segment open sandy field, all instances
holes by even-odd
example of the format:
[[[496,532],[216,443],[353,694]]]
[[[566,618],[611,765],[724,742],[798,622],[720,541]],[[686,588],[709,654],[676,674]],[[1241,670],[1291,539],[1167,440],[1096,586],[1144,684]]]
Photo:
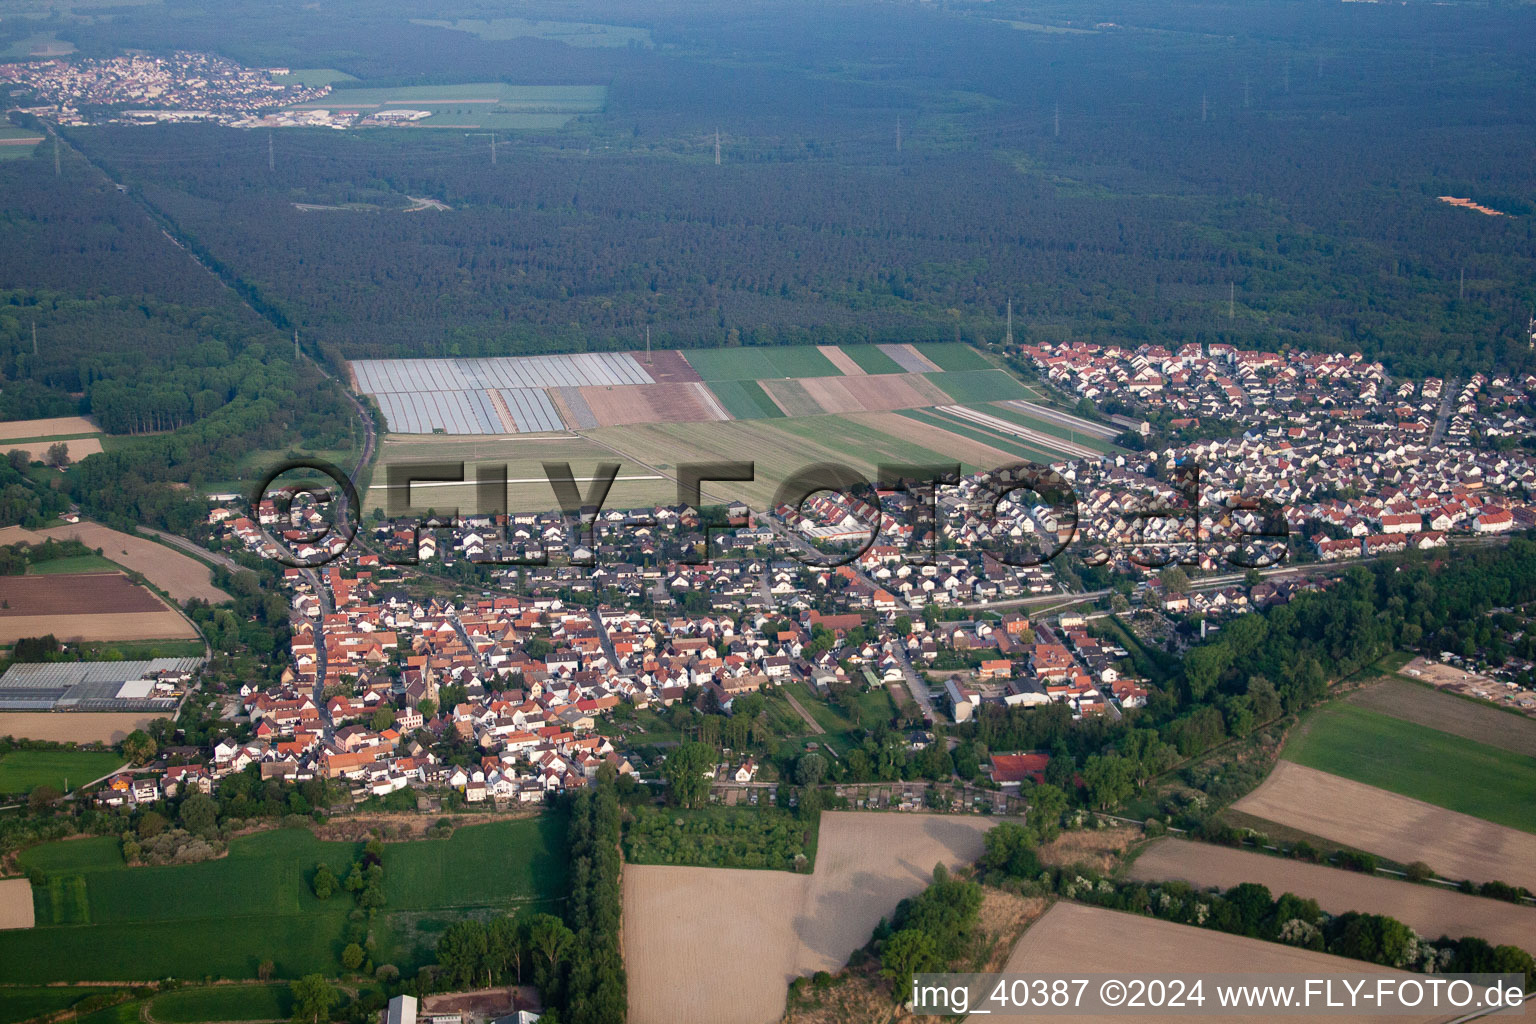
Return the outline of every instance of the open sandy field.
[[[38,531],[29,531],[19,527],[0,528],[0,545],[20,542],[39,543],[50,537],[57,540],[78,539],[89,547],[102,549],[104,557],[139,573],[177,601],[199,598],[215,603],[231,600],[230,595],[213,585],[211,570],[203,563],[170,547],[147,539],[131,536],[98,524],[82,522]]]
[[[624,872],[624,948],[629,980],[630,1024],[771,1024],[783,1015],[788,982],[803,974],[839,968],[901,899],[924,889],[939,861],[954,866],[972,862],[981,854],[983,834],[997,819],[924,815],[829,812],[822,816],[816,868],[810,877],[783,872],[628,865]]]
[[[1016,946],[1002,973],[1031,974],[1069,973],[1168,974],[1192,972],[1341,974],[1346,973],[1406,976],[1405,972],[1393,971],[1363,962],[1141,916],[1063,902],[1055,905],[1028,930]],[[1417,1016],[1330,1016],[1325,1019],[1340,1022],[1443,1020],[1454,1014]],[[1194,1021],[1201,1022],[1250,1020],[1254,1017],[1207,1015],[1158,1015],[1151,1019],[1161,1022]],[[974,1016],[969,1020],[1021,1024],[1040,1020],[1038,1016],[995,1013],[985,1017]],[[1127,1016],[1071,1016],[1070,1021],[1126,1021]]]
[[[1477,703],[1404,680],[1389,678],[1350,695],[1350,702],[1384,714],[1510,751],[1536,757],[1536,720],[1515,715],[1488,704]]]
[[[77,461],[104,451],[98,437],[72,439],[62,442],[65,446],[70,460]],[[55,443],[46,441],[18,443],[11,444],[0,441],[0,450],[7,452],[14,450],[23,450],[31,461],[45,461],[48,449]]]
[[[1232,805],[1235,810],[1405,863],[1423,860],[1444,877],[1480,881],[1495,880],[1536,889],[1536,835],[1512,829],[1282,760],[1257,790]]]
[[[26,878],[0,879],[0,930],[32,928],[34,924],[34,906],[30,883]]]
[[[0,712],[0,736],[10,735],[14,737],[57,742],[88,743],[92,742],[117,743],[133,731],[145,728],[157,718],[166,716],[129,712]]]
[[[1405,923],[1427,938],[1476,936],[1495,944],[1510,944],[1528,950],[1536,947],[1536,908],[1524,907],[1427,885],[1362,874],[1231,848],[1165,837],[1140,854],[1130,869],[1130,877],[1146,881],[1180,880],[1202,887],[1230,888],[1246,881],[1266,885],[1276,897],[1285,892],[1316,900],[1325,912],[1336,914],[1352,911],[1389,915]]]
[[[87,418],[76,416],[0,422],[0,441],[15,439],[37,438],[63,435],[92,433],[100,431],[99,426]]]

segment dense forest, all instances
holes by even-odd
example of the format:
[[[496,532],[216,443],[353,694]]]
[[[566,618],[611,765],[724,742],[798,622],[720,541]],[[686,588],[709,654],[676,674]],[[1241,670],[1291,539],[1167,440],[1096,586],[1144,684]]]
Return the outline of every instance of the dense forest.
[[[1536,368],[1525,328],[1536,300],[1536,84],[1527,50],[1536,18],[1529,6],[1351,5],[1295,0],[1258,5],[1221,0],[802,5],[770,0],[721,8],[693,0],[533,3],[518,14],[637,26],[645,36],[621,47],[573,46],[546,37],[494,38],[411,20],[505,17],[489,0],[453,0],[423,12],[404,1],[222,5],[185,0],[97,9],[43,8],[0,24],[0,46],[46,32],[90,55],[203,48],[257,66],[334,67],[375,85],[485,81],[606,85],[606,109],[557,129],[510,134],[492,163],[485,140],[456,130],[246,131],[207,126],[65,128],[59,167],[52,146],[0,163],[0,417],[91,413],[117,439],[67,475],[67,494],[99,518],[190,527],[196,507],[176,485],[237,482],[258,452],[352,450],[360,431],[333,384],[290,347],[294,328],[333,371],[342,356],[506,353],[637,347],[649,328],[658,346],[998,338],[1009,300],[1023,340],[1224,341],[1265,348],[1359,349],[1405,374]],[[1463,195],[1509,214],[1493,218],[1437,201]],[[409,196],[435,197],[451,209],[404,212]],[[14,519],[46,512],[32,497]]]
[[[51,150],[45,159],[0,161],[0,223],[7,246],[0,273],[0,419],[90,413],[108,433],[127,435],[73,469],[65,482],[70,495],[94,515],[109,522],[157,524],[187,530],[206,511],[171,485],[231,480],[240,461],[261,450],[349,449],[358,430],[335,387],[306,359],[295,364],[291,343],[165,236],[143,211],[80,157],[71,153],[54,175]],[[18,522],[47,508],[21,513],[0,510],[6,522]]]
[[[266,134],[205,127],[72,129],[70,139],[157,210],[279,326],[295,325],[351,355],[519,352],[636,346],[648,325],[658,343],[683,346],[998,336],[1009,298],[1025,338],[1360,349],[1407,373],[1529,364],[1523,329],[1536,298],[1536,178],[1531,71],[1522,45],[1536,16],[1523,10],[1383,6],[1364,11],[1299,2],[1264,6],[1109,4],[1090,14],[1066,9],[846,7],[809,14],[769,3],[709,17],[687,4],[650,12],[609,5],[605,17],[649,27],[657,47],[605,50],[415,26],[389,5],[368,10],[368,39],[309,18],[301,41],[279,41],[193,7],[160,45],[209,45],[247,60],[332,65],[373,81],[607,82],[608,109],[558,132],[516,136],[491,164],[484,141],[456,132],[278,131],[269,171]],[[91,51],[140,38],[155,18],[130,14],[61,33]],[[1018,31],[1009,16],[1117,25],[1080,33]],[[1491,218],[1436,201],[1444,193],[1471,197],[1513,215]],[[452,210],[405,214],[406,195],[434,196]],[[294,204],[370,204],[374,209],[300,210]],[[714,128],[723,136],[722,166],[713,163]]]

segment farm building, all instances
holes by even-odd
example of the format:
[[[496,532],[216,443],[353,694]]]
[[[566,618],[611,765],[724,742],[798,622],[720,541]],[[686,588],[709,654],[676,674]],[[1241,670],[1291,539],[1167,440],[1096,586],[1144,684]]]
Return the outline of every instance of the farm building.
[[[163,658],[150,660],[98,662],[58,662],[12,665],[0,678],[0,711],[83,711],[108,712],[139,711],[169,712],[175,710],[191,678],[202,664],[203,658]]]

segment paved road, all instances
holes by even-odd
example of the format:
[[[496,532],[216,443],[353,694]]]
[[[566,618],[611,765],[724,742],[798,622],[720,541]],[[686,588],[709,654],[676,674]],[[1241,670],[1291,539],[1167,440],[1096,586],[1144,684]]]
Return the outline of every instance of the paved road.
[[[1459,379],[1453,377],[1446,380],[1443,387],[1441,403],[1430,439],[1430,445],[1440,444],[1444,436],[1452,410],[1455,397],[1459,393],[1460,385]]]

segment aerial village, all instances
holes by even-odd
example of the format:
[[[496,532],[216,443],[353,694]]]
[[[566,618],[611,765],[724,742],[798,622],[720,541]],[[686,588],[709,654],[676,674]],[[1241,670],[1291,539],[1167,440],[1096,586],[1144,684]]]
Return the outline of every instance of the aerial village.
[[[1172,650],[1230,618],[1327,584],[1326,563],[1475,542],[1533,524],[1536,465],[1497,440],[1521,434],[1535,379],[1396,382],[1358,356],[1242,352],[1218,345],[1184,350],[1027,346],[1017,349],[1056,387],[1134,423],[1127,441],[1151,436],[1153,420],[1187,436],[1181,444],[1055,464],[1076,505],[973,476],[939,489],[935,515],[909,490],[881,490],[878,501],[825,492],[764,514],[733,504],[702,555],[703,512],[683,506],[587,510],[580,523],[557,512],[464,517],[449,527],[375,519],[328,565],[286,569],[292,620],[291,660],[278,686],[229,694],[230,733],[205,761],[105,791],[104,801],[151,800],[188,782],[206,788],[255,764],[265,778],[345,780],[359,801],[412,789],[423,799],[509,807],[588,785],[603,766],[646,781],[657,767],[635,753],[645,736],[615,719],[683,703],[729,715],[738,698],[794,682],[820,693],[888,688],[918,737],[937,723],[966,722],[990,707],[1068,706],[1074,718],[1119,715],[1148,701],[1149,688],[1103,620],[1122,612],[1139,639]],[[208,524],[230,547],[271,554],[283,540],[302,558],[328,554],[310,541],[314,508],[281,511],[269,501],[254,511],[229,501],[210,510]],[[1012,787],[1044,767],[1000,752],[989,767],[993,784]],[[762,767],[747,756],[715,770],[719,787],[759,785]],[[1289,536],[1263,538],[1268,507]],[[1199,427],[1240,420],[1249,426],[1237,435]],[[1199,463],[1197,495],[1179,471]]]

